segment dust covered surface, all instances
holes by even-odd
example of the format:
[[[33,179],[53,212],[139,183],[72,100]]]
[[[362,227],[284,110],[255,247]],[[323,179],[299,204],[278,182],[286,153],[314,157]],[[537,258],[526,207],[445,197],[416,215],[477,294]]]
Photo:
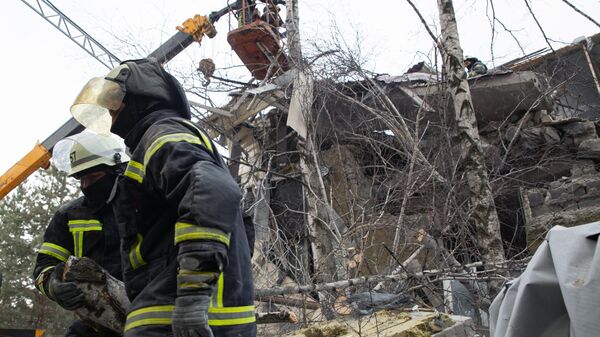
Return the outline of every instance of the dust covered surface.
[[[454,321],[447,315],[443,314],[439,315],[429,312],[411,312],[381,311],[374,314],[357,318],[340,318],[335,320],[312,324],[308,327],[297,331],[284,336],[291,337],[350,337],[369,336],[392,337],[428,337],[445,329],[453,325]]]

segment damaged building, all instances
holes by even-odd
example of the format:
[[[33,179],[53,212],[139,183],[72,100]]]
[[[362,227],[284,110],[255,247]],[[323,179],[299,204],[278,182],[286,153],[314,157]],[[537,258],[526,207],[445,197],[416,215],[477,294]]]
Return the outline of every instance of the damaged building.
[[[138,141],[125,172],[118,169],[128,157],[114,154],[110,178],[126,175],[133,183],[113,183],[106,204],[122,205],[113,209],[119,223],[122,251],[130,256],[121,282],[82,252],[82,235],[72,228],[107,229],[113,213],[96,220],[67,220],[75,241],[74,250],[49,241],[50,235],[14,235],[28,240],[26,249],[41,242],[40,252],[65,263],[35,269],[34,278],[22,277],[41,291],[39,295],[23,280],[17,285],[27,291],[22,312],[31,312],[31,325],[48,325],[53,319],[44,317],[48,298],[69,311],[53,288],[60,282],[69,282],[81,303],[72,312],[85,324],[119,334],[134,328],[181,333],[233,331],[254,335],[301,337],[419,336],[444,337],[563,335],[594,335],[599,328],[600,316],[590,308],[600,299],[596,272],[600,218],[600,33],[553,50],[558,41],[548,39],[529,4],[524,2],[549,46],[501,65],[484,65],[478,58],[463,55],[453,1],[438,0],[439,22],[432,26],[409,0],[433,41],[419,41],[410,47],[431,46],[429,62],[418,62],[403,73],[379,74],[365,68],[372,64],[357,31],[355,46],[343,29],[301,41],[297,1],[237,1],[207,15],[196,15],[177,26],[177,32],[146,57],[152,60],[115,68],[103,79],[89,81],[71,109],[72,118],[23,158],[4,175],[0,187],[9,192],[38,168],[48,166],[55,144],[86,127],[104,126],[124,136],[136,133],[119,126],[117,119],[143,128],[177,112],[186,130],[168,131],[153,142]],[[155,241],[154,228],[163,229],[162,222],[136,228],[136,216],[152,211],[141,198],[151,196],[151,203],[165,205],[165,221],[177,217],[177,199],[154,184],[158,169],[163,174],[169,168],[164,159],[181,155],[183,165],[208,158],[191,156],[189,151],[165,153],[180,145],[200,147],[223,169],[225,164],[241,190],[241,210],[236,186],[220,192],[229,176],[217,176],[207,189],[199,179],[176,181],[176,192],[187,188],[179,209],[193,209],[191,224],[176,222],[175,241],[165,239],[168,261],[143,249]],[[121,62],[46,0],[35,7],[25,3],[110,69]],[[229,16],[226,52],[217,43],[197,55],[216,57],[199,60],[197,72],[181,72],[184,89],[160,68],[188,47],[217,36],[216,21]],[[154,74],[167,82],[166,94],[155,97],[135,77],[128,82],[129,73],[138,76],[142,64],[152,65]],[[200,210],[239,214],[236,228],[212,226]],[[499,22],[524,52],[516,36],[499,20],[491,6],[491,58],[499,47],[495,23]],[[77,177],[88,200],[86,173],[101,174],[89,168],[77,171],[70,167],[67,175]],[[203,260],[205,249],[219,249],[214,265]],[[88,106],[86,94],[102,81],[102,89]],[[177,283],[174,273],[156,273],[162,263],[177,267]],[[75,151],[62,151],[72,164],[83,161]],[[28,222],[11,215],[11,229]],[[563,2],[600,27],[589,15],[566,1]],[[29,224],[27,233],[37,233],[45,224]],[[142,120],[136,108],[140,104],[151,117]],[[214,207],[195,195],[204,193],[215,201]],[[148,285],[134,284],[138,276],[154,280]],[[147,294],[168,294],[145,303]],[[227,104],[217,106],[214,100],[227,96]],[[201,241],[220,241],[208,248]],[[42,3],[57,13],[47,15]],[[241,293],[245,296],[242,301],[230,300]],[[187,93],[200,102],[186,100]],[[54,218],[46,230],[54,230]]]
[[[245,189],[245,206],[253,214],[259,241],[257,254],[264,271],[257,278],[257,287],[266,288],[286,284],[303,284],[368,275],[388,274],[404,261],[414,270],[441,268],[453,263],[468,264],[479,260],[472,252],[473,231],[465,223],[469,215],[468,201],[460,187],[465,181],[457,164],[462,153],[453,145],[455,135],[449,114],[450,100],[445,89],[443,76],[424,66],[418,66],[402,76],[383,75],[343,82],[318,79],[314,84],[315,93],[310,116],[306,121],[294,109],[294,97],[288,100],[286,88],[290,83],[285,74],[268,85],[236,93],[230,103],[205,120],[205,127],[230,135],[231,170]],[[569,226],[600,220],[600,210],[597,200],[600,196],[600,138],[598,133],[600,110],[600,85],[597,65],[600,59],[600,34],[553,52],[540,51],[508,63],[469,80],[480,135],[507,258],[523,258],[532,251],[551,226],[558,224]],[[316,267],[313,262],[314,238],[307,225],[311,196],[322,199],[319,206],[326,219],[320,219],[333,239],[326,246],[333,268]],[[313,173],[317,185],[303,183],[302,158],[308,153],[319,167]],[[421,250],[424,235],[434,237],[436,254],[425,254]],[[308,130],[315,148],[307,152],[301,134]],[[419,295],[435,306],[435,296],[422,291]]]

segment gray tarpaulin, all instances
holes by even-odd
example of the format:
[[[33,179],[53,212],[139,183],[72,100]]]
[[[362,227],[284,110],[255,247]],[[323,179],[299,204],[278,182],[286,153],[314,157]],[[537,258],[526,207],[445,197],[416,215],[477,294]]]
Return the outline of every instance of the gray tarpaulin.
[[[508,284],[502,292],[497,295],[490,308],[490,337],[559,337],[600,337],[600,246],[597,241],[600,231],[600,221],[589,224],[570,228],[556,226],[551,229],[521,276]]]

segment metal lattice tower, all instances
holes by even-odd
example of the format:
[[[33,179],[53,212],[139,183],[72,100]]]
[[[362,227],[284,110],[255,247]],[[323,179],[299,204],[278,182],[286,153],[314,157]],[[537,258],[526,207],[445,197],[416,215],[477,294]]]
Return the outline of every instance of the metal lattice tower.
[[[109,69],[112,69],[120,64],[121,61],[113,54],[87,33],[80,27],[57,8],[49,0],[36,0],[34,1],[20,0],[66,36]]]

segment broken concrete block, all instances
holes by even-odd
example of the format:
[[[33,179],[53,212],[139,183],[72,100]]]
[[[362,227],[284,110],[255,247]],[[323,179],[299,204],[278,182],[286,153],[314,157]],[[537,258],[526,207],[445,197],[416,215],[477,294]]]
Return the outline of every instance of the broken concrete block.
[[[600,197],[595,197],[597,198],[587,198],[578,202],[578,205],[580,209],[589,208],[598,208],[599,211],[600,209]]]
[[[587,184],[588,191],[593,191],[597,193],[597,191],[600,191],[600,180],[595,180],[593,181],[589,181]]]
[[[545,138],[543,136],[543,128],[537,127],[528,127],[521,130],[521,135],[522,147],[528,150],[532,150],[539,149],[539,146],[545,142]]]
[[[540,206],[531,208],[531,215],[534,217],[550,213],[552,212],[549,207],[544,205],[540,205]]]
[[[452,319],[456,322],[453,326],[449,327],[438,333],[431,336],[434,337],[463,337],[467,336],[469,337],[473,336],[473,337],[477,336],[474,329],[471,319],[467,317],[461,316],[452,316]]]
[[[547,110],[544,109],[540,109],[542,110],[535,111],[533,115],[532,122],[534,122],[536,124],[541,124],[545,122],[546,121],[553,121],[554,119],[549,115]]]
[[[589,121],[583,121],[579,122],[571,122],[559,126],[566,135],[578,136],[585,135],[595,135],[595,127],[593,122]]]
[[[590,159],[600,161],[600,138],[594,138],[592,139],[587,139],[582,141],[579,146],[577,154],[578,158],[586,159]]]
[[[580,183],[575,183],[572,188],[573,190],[573,195],[576,197],[582,197],[587,194],[587,187],[584,185]]]
[[[577,203],[572,194],[566,194],[558,198],[549,200],[545,205],[551,210],[557,212],[565,211],[570,210],[574,210],[578,208]]]
[[[589,175],[594,175],[597,173],[594,162],[589,160],[583,161],[579,161],[572,166],[570,172],[571,170],[571,177],[575,178],[584,176]]]
[[[560,198],[564,194],[570,194],[570,192],[571,186],[562,184],[562,185],[554,187],[550,187],[549,191],[550,199],[555,200]]]
[[[530,207],[534,208],[538,206],[543,204],[545,197],[546,199],[546,194],[544,190],[544,192],[538,191],[530,191],[532,192],[528,192],[527,196],[529,200],[529,203]]]
[[[559,132],[554,128],[550,126],[547,126],[543,128],[543,132],[542,137],[543,135],[544,141],[548,144],[556,144],[560,143],[561,139]]]
[[[564,124],[557,126],[564,132],[564,136],[567,145],[579,146],[584,140],[589,139],[596,139],[597,137],[595,126],[594,122],[588,121],[583,122],[573,122]]]
[[[542,115],[540,118],[540,122],[543,123],[550,123],[555,122],[555,120],[552,116],[548,115]]]
[[[549,189],[558,189],[565,186],[565,184],[570,183],[570,180],[566,177],[561,177],[560,179],[553,181],[549,183]]]
[[[556,181],[549,183],[547,189],[537,188],[529,190],[520,190],[523,210],[525,217],[525,227],[528,245],[535,248],[548,230],[553,226],[558,225],[569,227],[600,220],[600,178],[592,161],[583,161],[572,168],[574,176],[570,178],[564,177]]]

